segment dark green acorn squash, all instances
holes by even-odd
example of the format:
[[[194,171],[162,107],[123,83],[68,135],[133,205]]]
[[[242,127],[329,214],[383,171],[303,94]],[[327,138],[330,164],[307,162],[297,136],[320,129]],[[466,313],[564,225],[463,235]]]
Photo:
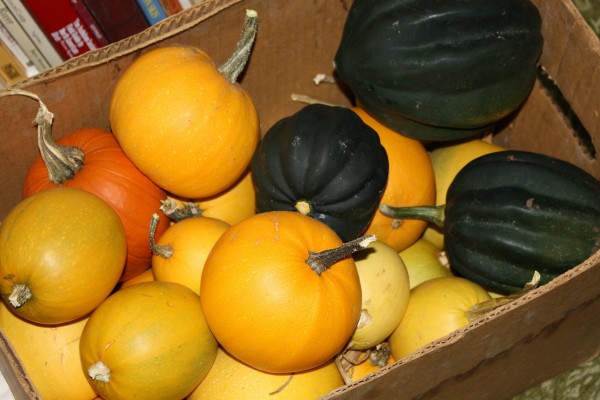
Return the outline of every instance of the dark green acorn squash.
[[[574,165],[546,155],[521,151],[503,151],[482,156],[467,164],[457,175],[448,189],[445,206],[437,207],[397,208],[382,206],[381,211],[396,218],[419,218],[428,220],[443,227],[445,248],[451,266],[457,274],[503,293],[519,292],[532,278],[535,270],[541,274],[540,284],[544,284],[587,259],[600,248],[600,181]]]
[[[266,132],[251,161],[251,170],[255,186],[257,212],[280,210],[297,211],[321,221],[330,226],[344,242],[359,237],[366,229],[376,211],[387,182],[389,164],[386,151],[380,143],[378,134],[361,120],[355,113],[346,108],[315,104],[306,106],[296,113],[279,121]]]
[[[336,73],[353,91],[359,104],[381,123],[398,132],[425,141],[444,141],[469,137],[485,130],[515,110],[529,94],[536,78],[536,64],[542,49],[541,19],[537,8],[528,0],[355,0],[350,9],[335,60]]]

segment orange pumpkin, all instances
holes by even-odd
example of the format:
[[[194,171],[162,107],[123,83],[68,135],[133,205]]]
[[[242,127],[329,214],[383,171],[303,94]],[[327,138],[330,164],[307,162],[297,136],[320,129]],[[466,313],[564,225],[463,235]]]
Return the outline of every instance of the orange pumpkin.
[[[35,324],[20,318],[11,312],[4,303],[0,301],[0,329],[15,351],[25,372],[33,384],[37,393],[45,400],[93,400],[96,395],[87,381],[81,367],[79,353],[79,344],[81,333],[88,319],[82,319],[66,324],[55,326],[47,326]]]
[[[55,144],[48,135],[40,144],[42,153],[47,152],[51,148],[55,151],[62,151],[61,146],[75,147],[81,151],[83,156],[83,165],[80,170],[74,171],[64,164],[57,163],[55,158],[38,156],[29,169],[23,188],[23,196],[27,197],[42,190],[58,186],[75,187],[96,194],[112,206],[119,216],[124,226],[127,238],[127,257],[124,272],[119,280],[124,281],[132,278],[150,267],[152,255],[148,245],[148,224],[153,213],[159,213],[160,201],[166,197],[166,193],[141,172],[124,153],[111,133],[101,129],[87,128],[79,130],[61,138]],[[159,237],[169,225],[166,217],[162,219],[156,229],[156,236]],[[63,170],[63,177],[71,173],[71,178],[61,179],[48,171]]]
[[[82,333],[80,343],[81,364],[88,380],[98,395],[107,400],[156,399],[181,399],[188,395],[206,376],[213,364],[217,350],[217,342],[208,327],[202,313],[199,296],[183,285],[174,283],[153,281],[133,285],[117,291],[107,299],[92,313]]]
[[[340,248],[342,241],[332,229],[315,219],[293,211],[274,211],[254,215],[231,227],[216,242],[204,266],[200,288],[202,307],[210,328],[221,345],[236,358],[260,370],[273,373],[287,373],[308,370],[324,363],[342,349],[356,328],[361,308],[361,292],[360,281],[354,261],[348,254],[349,245]],[[323,251],[333,249],[334,255],[328,258]],[[337,251],[346,251],[341,256]]]
[[[202,272],[205,262],[214,244],[230,225],[223,221],[208,217],[190,217],[177,222],[170,227],[152,247],[154,252],[152,263],[152,269],[155,280],[162,281],[176,282],[186,286],[196,293],[200,294],[200,284]]]
[[[314,369],[300,373],[288,374],[271,374],[253,368],[239,361],[220,348],[213,366],[206,377],[187,399],[190,400],[261,400],[265,399],[288,400],[307,400],[320,398],[336,388],[343,386],[344,382],[334,362],[330,361]]]
[[[388,155],[389,167],[388,182],[380,203],[389,204],[396,204],[406,206],[431,205],[435,204],[435,180],[433,166],[424,145],[418,140],[406,137],[389,129],[375,120],[361,108],[357,107],[352,109],[360,116],[362,120],[379,134],[380,140]],[[365,233],[376,235],[377,239],[389,245],[397,251],[405,249],[417,240],[423,233],[427,227],[427,222],[420,220],[399,220],[388,217],[377,211]]]
[[[155,48],[143,54],[132,63],[118,80],[110,104],[110,124],[114,134],[124,151],[139,168],[157,184],[172,194],[191,199],[212,196],[225,190],[236,182],[246,170],[259,139],[259,129],[257,112],[249,95],[235,82],[244,67],[256,33],[257,13],[249,9],[245,29],[235,54],[218,69],[208,55],[198,48],[181,45],[168,45]]]
[[[26,319],[43,324],[58,324],[68,322],[87,315],[107,297],[116,285],[123,270],[126,254],[126,236],[121,222],[115,211],[104,201],[97,196],[81,189],[65,187],[59,187],[42,191],[30,196],[18,203],[0,225],[0,295],[15,313]]]

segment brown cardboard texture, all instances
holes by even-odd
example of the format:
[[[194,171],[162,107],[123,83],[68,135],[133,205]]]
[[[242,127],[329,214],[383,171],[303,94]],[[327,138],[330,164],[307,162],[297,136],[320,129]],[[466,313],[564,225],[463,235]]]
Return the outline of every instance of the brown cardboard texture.
[[[332,74],[332,63],[350,2],[341,0],[287,1],[250,0],[209,0],[168,19],[133,37],[79,57],[16,86],[37,93],[55,115],[53,134],[55,139],[78,128],[93,126],[109,129],[108,104],[113,87],[123,70],[139,55],[150,48],[170,43],[190,44],[202,48],[219,64],[226,60],[237,41],[246,9],[255,9],[259,15],[259,31],[252,56],[241,81],[256,102],[263,132],[279,119],[299,109],[302,105],[289,99],[292,93],[301,93],[344,106],[352,103],[338,85],[315,85],[312,78],[319,73]],[[357,383],[343,387],[327,395],[326,399],[506,399],[595,356],[600,349],[600,252],[554,281],[501,308],[463,329],[459,330]],[[493,140],[505,147],[538,151],[571,161],[600,179],[600,168],[594,150],[600,148],[600,42],[569,0],[534,0],[542,15],[545,44],[540,63],[548,77],[541,77],[523,107],[495,133]],[[0,219],[21,199],[21,189],[27,169],[37,154],[36,129],[32,123],[37,111],[37,102],[24,97],[0,97],[0,118],[3,135],[0,157],[2,188],[0,195]],[[18,400],[40,398],[6,339],[0,335],[0,367]]]

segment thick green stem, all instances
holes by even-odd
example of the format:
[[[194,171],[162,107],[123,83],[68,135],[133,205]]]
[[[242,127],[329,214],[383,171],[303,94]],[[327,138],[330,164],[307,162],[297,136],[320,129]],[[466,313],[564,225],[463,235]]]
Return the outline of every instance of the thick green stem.
[[[444,205],[438,206],[426,206],[404,207],[393,207],[386,204],[380,204],[379,210],[381,213],[388,217],[396,219],[418,219],[427,221],[441,227],[444,225],[444,215],[445,207]]]
[[[338,261],[351,255],[357,251],[368,247],[370,243],[376,240],[375,235],[367,235],[345,243],[339,247],[319,252],[309,252],[309,257],[306,261],[310,268],[320,276],[325,271]]]
[[[0,97],[10,95],[22,95],[33,99],[37,101],[39,105],[38,112],[34,120],[38,131],[38,144],[41,156],[45,164],[48,171],[48,177],[50,181],[56,184],[61,184],[73,178],[83,165],[84,153],[80,148],[72,146],[62,146],[57,144],[52,138],[52,124],[54,115],[50,112],[46,106],[36,94],[26,91],[18,89],[10,89],[5,92],[0,94]]]
[[[253,44],[257,33],[258,25],[258,13],[254,10],[246,10],[246,15],[241,37],[237,44],[235,51],[232,55],[224,64],[219,67],[219,71],[232,83],[236,83],[239,76],[244,69],[250,56]]]
[[[173,254],[173,250],[172,246],[168,245],[160,245],[156,244],[155,237],[156,229],[159,221],[159,217],[156,213],[152,215],[150,226],[150,231],[149,235],[150,243],[150,248],[152,253],[166,259],[170,258]]]

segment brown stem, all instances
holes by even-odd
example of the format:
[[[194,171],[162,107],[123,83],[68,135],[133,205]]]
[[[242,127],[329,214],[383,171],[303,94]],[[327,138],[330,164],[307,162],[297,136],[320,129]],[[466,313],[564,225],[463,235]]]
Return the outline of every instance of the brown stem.
[[[194,217],[198,217],[202,216],[203,211],[196,203],[192,202],[179,202],[169,198],[165,199],[166,200],[161,200],[161,204],[160,209],[164,214],[172,220],[176,222],[187,218]]]
[[[219,71],[232,83],[235,83],[243,70],[250,56],[253,44],[257,33],[258,25],[258,13],[254,10],[246,10],[246,15],[241,37],[237,44],[235,51],[232,55],[224,64],[219,67]]]
[[[61,184],[68,180],[72,179],[75,175],[83,166],[84,153],[80,148],[72,146],[62,146],[53,141],[51,136],[52,132],[52,124],[54,116],[36,94],[26,91],[18,89],[11,89],[4,92],[0,93],[0,97],[10,95],[22,95],[33,99],[37,101],[39,105],[38,112],[34,120],[38,131],[38,145],[41,156],[48,170],[48,176],[50,181],[56,184]]]
[[[168,245],[157,245],[155,239],[155,235],[157,227],[159,220],[159,215],[155,213],[152,216],[150,224],[150,232],[149,236],[150,242],[150,248],[152,253],[166,259],[170,258],[173,254],[173,250],[172,246]]]
[[[370,243],[376,240],[375,235],[366,235],[345,243],[339,247],[319,252],[309,252],[309,257],[306,261],[310,268],[320,276],[325,271],[338,261],[349,256],[357,251],[368,247]]]

